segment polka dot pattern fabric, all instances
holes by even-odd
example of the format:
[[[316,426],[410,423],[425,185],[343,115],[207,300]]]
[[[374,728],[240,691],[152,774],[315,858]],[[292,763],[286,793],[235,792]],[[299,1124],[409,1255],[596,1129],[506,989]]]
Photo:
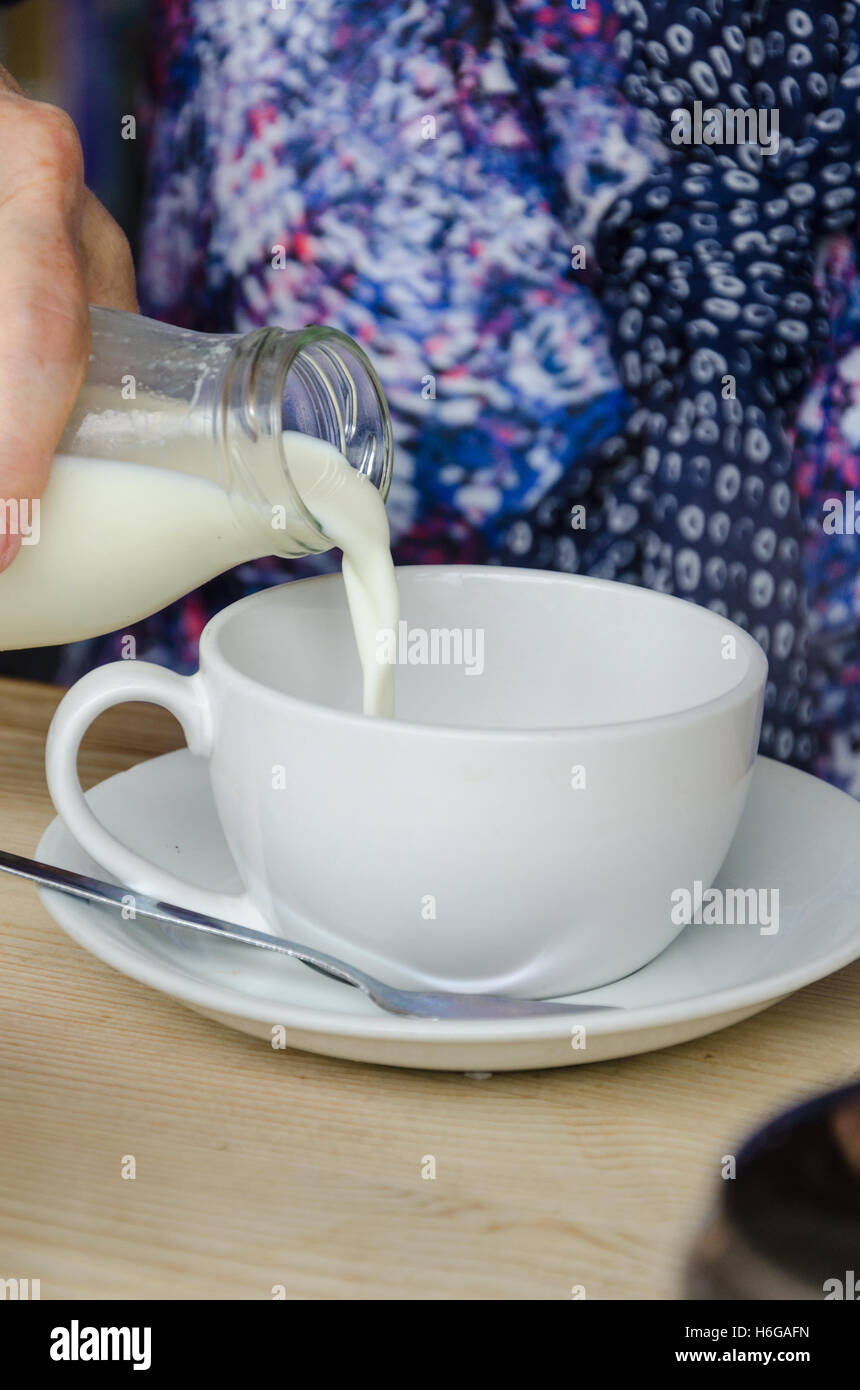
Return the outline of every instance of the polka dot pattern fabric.
[[[804,767],[815,764],[818,703],[827,675],[810,634],[804,583],[801,518],[787,431],[829,333],[827,302],[813,275],[815,240],[855,224],[860,87],[857,6],[840,6],[838,16],[776,3],[744,4],[707,0],[700,6],[618,0],[620,84],[626,99],[644,111],[670,157],[634,191],[614,202],[596,230],[601,302],[610,315],[620,378],[635,408],[622,431],[613,436],[529,518],[514,524],[505,540],[506,559],[640,583],[702,603],[749,630],[765,649],[770,667],[761,750]],[[697,101],[702,109],[757,111],[756,133],[769,132],[778,109],[778,149],[766,154],[759,143],[675,144],[682,109],[694,130]],[[570,528],[571,508],[583,504],[588,524],[582,535]]]

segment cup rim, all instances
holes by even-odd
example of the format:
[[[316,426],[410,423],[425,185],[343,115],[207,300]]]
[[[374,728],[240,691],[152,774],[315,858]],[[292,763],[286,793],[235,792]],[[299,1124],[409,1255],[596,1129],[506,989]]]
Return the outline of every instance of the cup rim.
[[[491,582],[516,582],[518,576],[551,584],[568,584],[599,591],[629,591],[632,601],[681,606],[734,636],[747,656],[746,670],[735,686],[711,699],[672,712],[598,724],[578,725],[573,723],[539,728],[461,726],[434,724],[339,710],[277,690],[240,669],[226,655],[220,645],[221,634],[240,609],[262,603],[277,591],[309,584],[343,584],[340,571],[275,584],[238,600],[216,613],[204,627],[199,644],[199,667],[215,671],[282,708],[292,709],[307,717],[378,735],[382,732],[449,739],[494,740],[507,743],[574,735],[583,739],[628,736],[696,723],[743,706],[749,698],[764,687],[769,667],[763,649],[744,629],[713,611],[680,598],[640,586],[590,576],[515,566],[443,565],[396,566],[398,584],[402,576],[479,575]]]

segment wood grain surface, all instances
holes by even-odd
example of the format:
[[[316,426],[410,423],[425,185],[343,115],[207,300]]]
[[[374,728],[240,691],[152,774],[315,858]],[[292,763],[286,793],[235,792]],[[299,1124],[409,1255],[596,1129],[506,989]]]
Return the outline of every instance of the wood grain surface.
[[[5,879],[0,882],[0,1279],[40,1279],[42,1297],[270,1299],[282,1290],[290,1299],[570,1299],[572,1286],[583,1285],[589,1299],[663,1299],[681,1296],[685,1252],[716,1190],[722,1155],[734,1152],[750,1127],[799,1098],[857,1075],[860,962],[728,1031],[658,1053],[564,1070],[472,1077],[371,1067],[272,1048],[197,1016],[88,956],[55,926],[29,884]],[[51,687],[0,680],[0,845],[30,855],[52,813],[43,770],[44,733],[61,692]],[[158,708],[129,704],[102,717],[87,736],[80,764],[84,786],[182,743],[179,727]],[[135,1159],[135,1179],[122,1177],[127,1155]]]

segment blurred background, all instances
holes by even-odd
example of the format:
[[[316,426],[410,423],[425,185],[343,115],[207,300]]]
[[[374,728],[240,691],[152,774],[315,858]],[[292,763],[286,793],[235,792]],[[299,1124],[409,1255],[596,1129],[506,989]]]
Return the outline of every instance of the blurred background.
[[[0,8],[0,61],[14,74],[29,96],[59,105],[71,114],[79,131],[84,149],[86,181],[127,233],[136,252],[142,188],[142,165],[139,142],[121,140],[121,116],[138,108],[145,61],[145,0],[30,0]]]

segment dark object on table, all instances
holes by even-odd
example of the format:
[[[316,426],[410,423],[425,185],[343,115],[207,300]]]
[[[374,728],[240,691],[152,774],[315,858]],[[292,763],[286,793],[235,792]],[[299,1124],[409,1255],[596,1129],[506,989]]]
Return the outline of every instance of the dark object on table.
[[[817,1098],[777,1118],[752,1137],[737,1156],[736,1177],[724,1181],[718,1207],[694,1246],[688,1267],[685,1293],[690,1299],[787,1299],[860,1301],[860,1084]]]

